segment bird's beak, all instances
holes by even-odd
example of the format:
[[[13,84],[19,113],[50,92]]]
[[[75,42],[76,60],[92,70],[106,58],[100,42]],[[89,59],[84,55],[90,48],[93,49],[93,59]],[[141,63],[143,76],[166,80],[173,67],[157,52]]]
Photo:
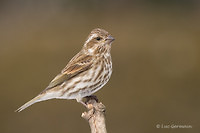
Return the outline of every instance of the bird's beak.
[[[114,41],[115,40],[110,34],[106,39],[106,41],[110,42],[109,43]]]

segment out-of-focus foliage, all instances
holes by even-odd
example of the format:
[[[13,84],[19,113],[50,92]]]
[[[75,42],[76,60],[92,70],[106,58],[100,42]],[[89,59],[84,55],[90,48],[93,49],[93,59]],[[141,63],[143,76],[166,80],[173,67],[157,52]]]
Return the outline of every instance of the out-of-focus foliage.
[[[51,100],[35,104],[29,108],[20,113],[15,113],[14,110],[35,96],[47,86],[50,81],[54,78],[67,63],[81,48],[87,36],[92,29],[98,27],[103,28],[110,32],[116,39],[112,47],[113,66],[114,72],[110,81],[103,89],[96,93],[99,98],[107,107],[107,127],[109,132],[118,133],[127,132],[140,133],[149,132],[156,133],[173,131],[177,133],[189,132],[196,133],[200,131],[200,108],[199,104],[200,72],[200,2],[197,0],[111,0],[59,0],[37,1],[31,0],[7,1],[0,1],[0,70],[1,72],[0,77],[1,91],[0,95],[1,111],[0,133],[42,133],[46,132],[51,133],[57,133],[90,132],[89,126],[79,115],[84,111],[84,107],[73,100]],[[193,129],[160,129],[156,128],[156,124],[173,125],[192,125]]]

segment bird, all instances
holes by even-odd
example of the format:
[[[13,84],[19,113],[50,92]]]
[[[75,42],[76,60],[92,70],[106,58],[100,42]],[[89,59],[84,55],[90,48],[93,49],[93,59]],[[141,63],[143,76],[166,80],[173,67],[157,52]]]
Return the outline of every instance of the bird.
[[[46,88],[35,97],[31,100],[26,103],[16,110],[16,112],[21,112],[21,111],[35,103],[51,99],[74,99],[78,102],[84,104],[83,98],[90,96],[102,88],[109,80],[111,76],[113,68],[112,67],[111,49],[111,45],[115,39],[114,37],[105,30],[100,28],[94,28],[91,32],[87,38],[81,49],[68,63],[64,68],[49,84]]]

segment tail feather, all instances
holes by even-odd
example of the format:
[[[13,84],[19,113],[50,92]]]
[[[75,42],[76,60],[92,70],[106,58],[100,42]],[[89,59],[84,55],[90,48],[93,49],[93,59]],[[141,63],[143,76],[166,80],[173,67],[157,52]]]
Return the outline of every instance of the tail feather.
[[[39,95],[37,96],[23,105],[14,112],[20,112],[26,108],[37,102],[41,101],[40,98],[42,96]]]

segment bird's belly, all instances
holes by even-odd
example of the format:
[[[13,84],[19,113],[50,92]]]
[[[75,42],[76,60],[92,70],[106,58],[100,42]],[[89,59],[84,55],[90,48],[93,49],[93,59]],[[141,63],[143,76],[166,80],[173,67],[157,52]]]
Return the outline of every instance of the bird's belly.
[[[94,93],[100,89],[108,82],[110,78],[112,73],[112,69],[108,69],[104,68],[102,70],[101,65],[94,70],[95,69],[91,69],[85,73],[85,72],[80,74],[79,76],[75,77],[70,81],[66,82],[64,88],[61,93],[61,95],[57,98],[66,99],[76,99],[81,98],[92,95]]]

